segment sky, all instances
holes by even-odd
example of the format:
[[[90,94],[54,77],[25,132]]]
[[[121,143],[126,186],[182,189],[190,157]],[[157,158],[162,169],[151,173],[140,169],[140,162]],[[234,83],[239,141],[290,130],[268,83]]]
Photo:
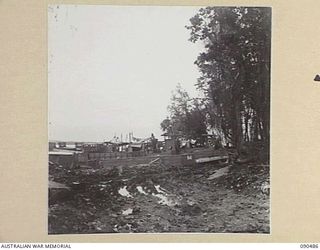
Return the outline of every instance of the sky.
[[[169,7],[81,5],[51,5],[48,9],[48,70],[49,108],[48,112],[49,140],[84,141],[100,141],[111,140],[115,135],[124,139],[130,131],[136,137],[143,138],[150,137],[152,132],[160,140],[162,132],[160,128],[160,122],[168,116],[167,106],[170,102],[171,93],[179,82],[192,98],[198,95],[194,85],[200,75],[194,62],[202,49],[201,44],[194,44],[188,40],[191,32],[184,27],[190,24],[189,19],[197,13],[199,7]]]

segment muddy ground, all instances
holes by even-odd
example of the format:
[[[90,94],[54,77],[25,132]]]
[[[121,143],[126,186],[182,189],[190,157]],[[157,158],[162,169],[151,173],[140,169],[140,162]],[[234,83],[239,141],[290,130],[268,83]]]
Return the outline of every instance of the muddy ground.
[[[49,234],[108,233],[123,233],[198,232],[205,232],[270,233],[269,220],[270,211],[269,204],[269,166],[265,164],[252,163],[242,164],[212,164],[182,167],[166,166],[160,163],[150,165],[141,165],[124,168],[104,169],[94,170],[83,166],[78,169],[67,170],[56,164],[51,163],[49,168],[50,180],[56,182],[65,184],[69,189],[62,188],[50,189],[48,226]]]

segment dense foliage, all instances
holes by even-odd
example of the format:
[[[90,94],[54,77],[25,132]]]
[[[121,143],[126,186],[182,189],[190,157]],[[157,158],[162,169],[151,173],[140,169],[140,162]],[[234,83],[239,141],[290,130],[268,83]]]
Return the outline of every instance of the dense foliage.
[[[192,139],[196,140],[201,143],[203,143],[203,136],[207,131],[206,118],[204,113],[198,100],[196,99],[191,99],[186,91],[178,84],[175,90],[172,94],[171,100],[171,104],[168,106],[168,110],[171,116],[167,118],[160,124],[163,131],[167,132],[168,135],[173,136],[180,136],[186,139]]]
[[[201,111],[206,118],[207,127],[213,131],[226,144],[232,145],[239,149],[247,142],[260,142],[267,146],[269,142],[270,118],[270,59],[271,37],[271,8],[235,7],[202,7],[195,16],[190,19],[190,25],[186,27],[191,31],[190,42],[203,42],[204,49],[199,55],[195,63],[198,67],[201,74],[196,85],[204,96],[200,101]]]

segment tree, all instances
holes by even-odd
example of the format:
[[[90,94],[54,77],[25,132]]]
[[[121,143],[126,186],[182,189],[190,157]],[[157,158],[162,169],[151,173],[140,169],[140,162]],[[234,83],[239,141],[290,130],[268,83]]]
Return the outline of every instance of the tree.
[[[204,135],[207,134],[206,116],[201,106],[197,100],[193,100],[193,102],[192,109],[187,113],[185,126],[186,128],[186,134],[188,139],[193,139],[197,140],[200,144],[204,144]]]
[[[172,128],[172,123],[171,121],[168,117],[162,121],[160,125],[161,128],[164,132],[172,134],[173,133]]]
[[[203,100],[211,128],[223,135],[223,140],[232,144],[240,151],[242,146],[245,142],[262,141],[267,144],[269,143],[270,104],[270,54],[271,32],[271,8],[222,7],[201,8],[197,14],[189,20],[191,25],[186,27],[191,31],[190,42],[202,41],[205,49],[198,57],[195,63],[199,68],[201,75],[198,80],[197,87],[207,97]]]
[[[203,134],[206,134],[207,127],[206,124],[206,119],[200,104],[197,100],[190,98],[189,94],[178,84],[174,92],[172,92],[171,102],[168,109],[170,116],[163,120],[160,125],[162,130],[172,136],[178,136],[183,137],[186,139],[194,139],[198,140],[203,143]]]

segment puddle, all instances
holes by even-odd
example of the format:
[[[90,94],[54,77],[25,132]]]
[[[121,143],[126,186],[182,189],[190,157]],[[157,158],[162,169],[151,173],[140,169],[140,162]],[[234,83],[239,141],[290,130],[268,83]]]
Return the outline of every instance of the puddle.
[[[164,192],[165,190],[163,188],[160,187],[160,185],[156,185],[154,186],[158,193],[167,194]],[[161,189],[162,189],[162,190]],[[163,190],[164,190],[164,191]]]
[[[156,197],[160,199],[158,202],[158,203],[162,205],[166,205],[170,207],[172,207],[178,204],[178,202],[171,197],[168,197],[168,193],[167,195],[166,190],[159,185],[154,185],[155,188],[158,193],[156,194],[152,193],[152,196]]]
[[[171,197],[168,197],[168,194],[164,191],[167,191],[161,187],[159,186],[161,185],[154,185],[155,188],[158,193],[156,194],[154,193],[150,194],[154,197],[156,197],[159,199],[158,204],[162,205],[166,205],[171,207],[177,205],[178,203],[176,200]],[[145,192],[142,186],[138,186],[136,187],[139,193],[146,195],[148,195],[149,194]],[[127,186],[123,187],[126,188],[126,187]]]
[[[128,192],[126,188],[127,188],[127,186],[123,186],[125,187],[119,189],[118,192],[119,194],[125,197],[132,198],[134,197]]]
[[[156,194],[152,193],[152,196],[159,198],[161,200],[158,203],[162,205],[166,205],[170,207],[174,206],[174,205],[178,204],[177,202],[172,199],[168,197],[163,194]]]
[[[137,187],[138,192],[142,194],[147,195],[147,193],[145,192],[141,186],[137,186],[136,189]]]
[[[125,215],[129,215],[133,213],[133,209],[132,208],[128,208],[128,209],[122,211],[122,214]]]
[[[211,180],[222,176],[227,174],[229,172],[229,168],[228,166],[223,168],[222,168],[215,171],[215,173],[209,176],[208,179],[209,180]]]

